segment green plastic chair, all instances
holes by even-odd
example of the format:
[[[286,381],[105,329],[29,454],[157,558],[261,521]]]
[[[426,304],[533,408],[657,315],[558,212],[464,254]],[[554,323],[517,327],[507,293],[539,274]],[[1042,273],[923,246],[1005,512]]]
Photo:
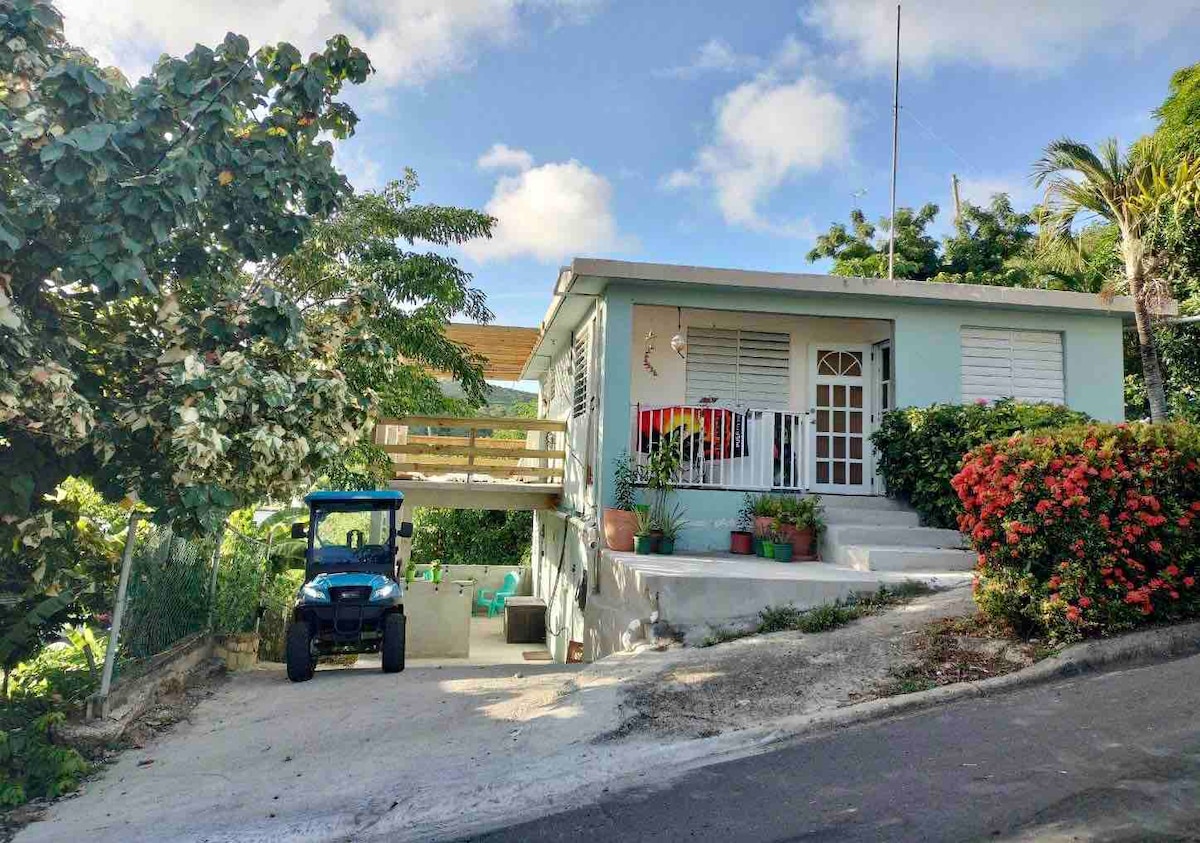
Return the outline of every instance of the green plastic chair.
[[[516,594],[520,576],[515,572],[508,572],[499,590],[478,589],[476,593],[475,607],[487,609],[487,617],[494,617],[503,609],[507,598]]]

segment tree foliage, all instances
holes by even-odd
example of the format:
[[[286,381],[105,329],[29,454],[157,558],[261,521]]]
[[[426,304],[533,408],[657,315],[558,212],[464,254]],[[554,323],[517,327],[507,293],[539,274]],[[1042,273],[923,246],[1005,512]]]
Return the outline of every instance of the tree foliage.
[[[851,212],[851,229],[840,223],[833,224],[825,234],[819,236],[807,257],[811,263],[827,257],[833,260],[833,274],[854,277],[887,277],[888,270],[890,218],[882,218],[877,226],[867,221],[865,214],[857,209]],[[938,242],[925,231],[938,214],[938,206],[928,202],[918,211],[908,208],[898,208],[896,215],[895,277],[910,280],[929,280],[939,271]]]
[[[367,56],[339,35],[307,58],[287,43],[251,50],[246,39],[230,33],[216,48],[199,46],[182,58],[165,56],[135,85],[64,40],[61,15],[48,0],[0,0],[0,571],[9,600],[0,613],[5,629],[51,596],[77,607],[80,590],[102,587],[84,562],[87,524],[64,502],[47,499],[67,476],[87,477],[109,501],[135,497],[179,531],[212,531],[235,508],[268,498],[287,498],[354,454],[373,415],[431,395],[420,366],[435,366],[462,380],[473,395],[483,382],[476,361],[441,334],[453,313],[488,319],[483,297],[451,259],[415,250],[416,240],[444,246],[489,233],[492,219],[470,211],[412,205],[415,177],[359,198],[333,164],[333,143],[352,135],[358,117],[338,96],[345,85],[362,83],[373,70]]]

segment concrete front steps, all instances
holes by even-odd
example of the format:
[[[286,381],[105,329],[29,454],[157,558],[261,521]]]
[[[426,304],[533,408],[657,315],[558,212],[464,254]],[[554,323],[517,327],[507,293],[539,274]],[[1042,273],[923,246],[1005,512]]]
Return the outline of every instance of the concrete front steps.
[[[962,536],[957,531],[920,526],[918,515],[897,501],[886,498],[824,496],[823,501],[827,528],[822,540],[822,559],[830,564],[862,571],[970,571],[976,565],[976,555],[965,548]]]

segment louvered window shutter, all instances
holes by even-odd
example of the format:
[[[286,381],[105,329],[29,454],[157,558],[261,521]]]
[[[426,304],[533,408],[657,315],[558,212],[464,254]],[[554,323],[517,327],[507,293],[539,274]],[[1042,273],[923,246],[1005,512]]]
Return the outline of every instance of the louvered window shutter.
[[[790,335],[783,333],[714,328],[688,328],[687,340],[686,379],[686,404],[714,403],[764,409],[788,409],[790,387]]]

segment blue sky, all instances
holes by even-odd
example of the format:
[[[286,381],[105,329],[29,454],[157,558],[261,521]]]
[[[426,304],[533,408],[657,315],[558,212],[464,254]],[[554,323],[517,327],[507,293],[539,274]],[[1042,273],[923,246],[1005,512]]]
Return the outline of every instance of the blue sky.
[[[887,212],[891,147],[891,58],[895,5],[885,0],[752,0],[734,5],[722,0],[198,0],[180,4],[151,0],[60,0],[71,39],[134,75],[163,50],[182,53],[195,41],[216,42],[228,29],[245,33],[255,42],[288,39],[307,49],[344,30],[370,53],[381,72],[351,98],[363,118],[357,136],[339,151],[339,161],[359,188],[370,188],[412,166],[422,181],[420,200],[492,210],[501,220],[495,239],[460,255],[488,296],[500,324],[535,325],[543,314],[557,267],[577,255],[775,270],[812,270],[804,258],[815,235],[859,204],[872,219]],[[949,174],[958,172],[968,198],[980,201],[1000,189],[1026,207],[1036,197],[1026,175],[1047,140],[1068,134],[1091,142],[1113,134],[1128,141],[1147,131],[1173,70],[1200,60],[1200,20],[1194,0],[1056,0],[914,0],[905,4],[899,204],[949,203]]]

